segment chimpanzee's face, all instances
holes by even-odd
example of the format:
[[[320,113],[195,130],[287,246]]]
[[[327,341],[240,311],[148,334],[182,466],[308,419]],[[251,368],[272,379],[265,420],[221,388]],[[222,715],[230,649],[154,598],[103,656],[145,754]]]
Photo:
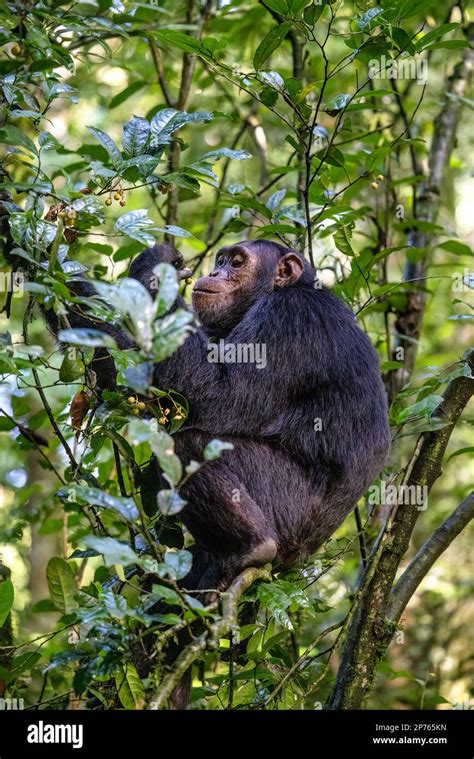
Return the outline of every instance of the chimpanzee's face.
[[[227,327],[239,321],[243,315],[263,293],[272,289],[273,276],[262,271],[262,263],[257,255],[244,245],[236,245],[223,248],[217,253],[213,270],[206,276],[200,278],[194,285],[192,296],[193,307],[203,325],[209,327]]]

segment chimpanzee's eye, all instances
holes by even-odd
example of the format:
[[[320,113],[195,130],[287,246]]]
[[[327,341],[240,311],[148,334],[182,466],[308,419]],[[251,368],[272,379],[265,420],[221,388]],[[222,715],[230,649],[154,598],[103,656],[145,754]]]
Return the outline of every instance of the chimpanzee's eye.
[[[220,256],[216,259],[216,263],[215,261],[217,267],[220,267],[224,265],[224,260],[225,262],[224,256]]]
[[[244,258],[241,254],[236,254],[232,259],[232,267],[234,268],[238,268],[242,266],[245,262]]]

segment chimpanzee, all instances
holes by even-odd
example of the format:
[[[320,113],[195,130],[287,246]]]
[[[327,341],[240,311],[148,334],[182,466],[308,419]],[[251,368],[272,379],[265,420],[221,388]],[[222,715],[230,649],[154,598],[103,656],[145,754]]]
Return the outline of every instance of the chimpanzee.
[[[285,568],[308,557],[335,531],[385,463],[390,443],[385,394],[379,372],[376,352],[348,308],[316,280],[314,270],[298,253],[275,242],[260,240],[226,246],[217,253],[214,269],[195,283],[192,294],[193,310],[197,318],[196,329],[171,357],[155,366],[154,385],[167,391],[170,387],[186,396],[190,405],[189,419],[174,437],[177,454],[184,460],[199,459],[206,444],[214,437],[234,444],[217,460],[206,464],[180,491],[187,504],[180,515],[197,543],[193,569],[184,583],[188,588],[224,588],[243,567],[271,562]],[[183,270],[182,256],[167,246],[157,245],[143,251],[131,265],[130,274],[153,292],[152,267],[164,260]],[[259,346],[266,362],[214,360],[212,350],[216,340],[221,345],[220,357],[250,355],[237,350],[243,346]]]

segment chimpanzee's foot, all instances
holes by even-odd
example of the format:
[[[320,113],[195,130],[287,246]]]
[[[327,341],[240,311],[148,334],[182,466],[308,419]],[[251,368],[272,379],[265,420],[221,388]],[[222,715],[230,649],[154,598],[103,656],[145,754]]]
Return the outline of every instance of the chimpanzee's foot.
[[[266,538],[256,545],[247,553],[243,556],[240,564],[240,568],[243,569],[254,566],[257,567],[262,566],[273,561],[277,552],[277,546],[275,540],[272,538]]]

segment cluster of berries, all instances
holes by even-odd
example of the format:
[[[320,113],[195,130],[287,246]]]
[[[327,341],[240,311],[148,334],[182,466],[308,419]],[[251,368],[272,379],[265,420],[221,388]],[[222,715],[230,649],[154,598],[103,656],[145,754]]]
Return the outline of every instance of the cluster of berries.
[[[112,206],[113,199],[119,202],[122,207],[126,205],[126,199],[125,199],[123,190],[120,186],[118,189],[117,187],[112,197],[112,191],[109,196],[105,201],[106,206]]]
[[[131,408],[131,413],[135,416],[139,416],[141,411],[145,410],[146,404],[142,401],[138,401],[137,397],[131,396],[127,398],[127,402]]]
[[[379,188],[379,183],[383,181],[385,179],[384,175],[380,174],[376,177],[376,181],[372,182],[370,186],[371,186],[371,189],[376,190]]]
[[[77,213],[75,209],[70,207],[66,207],[58,212],[58,217],[64,220],[64,224],[69,227],[74,227],[76,222],[77,217]]]

